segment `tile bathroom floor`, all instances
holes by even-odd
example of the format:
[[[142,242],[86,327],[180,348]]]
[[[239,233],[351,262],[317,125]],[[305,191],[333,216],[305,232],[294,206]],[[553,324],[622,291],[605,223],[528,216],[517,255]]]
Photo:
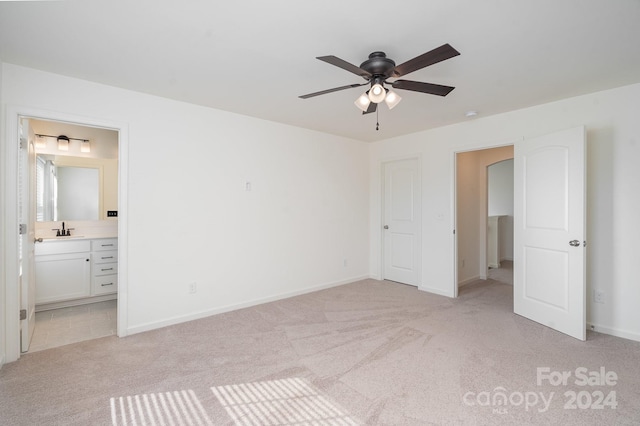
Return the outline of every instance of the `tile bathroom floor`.
[[[115,300],[44,311],[35,313],[36,323],[34,334],[30,345],[29,352],[33,352],[78,342],[116,334],[117,301]]]

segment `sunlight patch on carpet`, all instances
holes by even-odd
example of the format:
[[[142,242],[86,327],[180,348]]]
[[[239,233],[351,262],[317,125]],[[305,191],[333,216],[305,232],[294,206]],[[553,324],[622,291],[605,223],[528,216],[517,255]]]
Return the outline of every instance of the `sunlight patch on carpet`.
[[[185,425],[214,426],[212,422],[195,394],[191,389],[171,392],[146,394],[114,398],[110,399],[112,422],[113,426],[144,426]]]
[[[236,425],[359,425],[354,419],[340,407],[330,401],[306,381],[300,378],[290,378],[286,379],[211,387],[212,391]]]

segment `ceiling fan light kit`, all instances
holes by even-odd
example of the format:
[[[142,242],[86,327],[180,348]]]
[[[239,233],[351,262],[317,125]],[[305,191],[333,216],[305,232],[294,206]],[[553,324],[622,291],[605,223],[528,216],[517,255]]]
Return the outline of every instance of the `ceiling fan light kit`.
[[[389,90],[388,90],[385,98],[385,102],[390,110],[391,109],[392,109],[399,104],[402,99],[396,92]]]
[[[398,78],[415,71],[459,55],[459,52],[447,43],[439,47],[398,65],[383,52],[379,51],[371,53],[368,59],[358,67],[335,56],[326,56],[316,57],[318,59],[348,71],[365,79],[368,83],[348,85],[299,96],[304,99],[351,88],[358,87],[369,84],[371,88],[355,101],[355,105],[365,114],[377,112],[377,105],[384,100],[390,110],[400,103],[401,97],[394,92],[386,88],[385,84],[389,85],[395,89],[407,90],[441,96],[445,96],[452,91],[454,87],[407,80],[402,80]],[[388,82],[389,78],[396,79]]]
[[[386,93],[385,89],[384,88],[381,83],[375,83],[371,88],[368,93],[368,96],[371,102],[375,103],[379,103],[383,101],[385,99]]]
[[[367,111],[371,102],[369,98],[367,93],[366,92],[361,95],[361,96],[357,98],[355,102],[354,102],[357,107],[363,111],[363,113]]]

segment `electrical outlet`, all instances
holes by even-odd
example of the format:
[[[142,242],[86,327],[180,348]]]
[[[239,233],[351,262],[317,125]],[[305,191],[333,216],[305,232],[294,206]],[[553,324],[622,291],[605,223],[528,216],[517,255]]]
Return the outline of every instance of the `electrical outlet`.
[[[599,290],[594,290],[594,302],[604,304],[605,302],[605,294],[603,291]]]
[[[188,286],[188,292],[191,294],[195,294],[197,291],[197,286],[196,282],[190,282]]]

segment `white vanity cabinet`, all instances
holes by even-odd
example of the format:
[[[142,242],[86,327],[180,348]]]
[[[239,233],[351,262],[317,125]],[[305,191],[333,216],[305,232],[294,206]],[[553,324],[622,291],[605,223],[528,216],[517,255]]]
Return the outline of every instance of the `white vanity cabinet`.
[[[98,296],[107,296],[117,293],[117,238],[99,239],[50,240],[35,244],[36,292],[36,305],[54,304],[59,305],[69,305],[96,302]]]
[[[92,254],[92,277],[91,294],[96,296],[114,293],[117,291],[117,261],[118,257],[117,246],[117,239],[113,238],[109,239],[91,240]]]
[[[36,304],[42,304],[86,297],[90,296],[90,289],[88,285],[91,275],[90,249],[91,245],[89,240],[76,240],[72,241],[48,241],[36,244],[35,248]]]

